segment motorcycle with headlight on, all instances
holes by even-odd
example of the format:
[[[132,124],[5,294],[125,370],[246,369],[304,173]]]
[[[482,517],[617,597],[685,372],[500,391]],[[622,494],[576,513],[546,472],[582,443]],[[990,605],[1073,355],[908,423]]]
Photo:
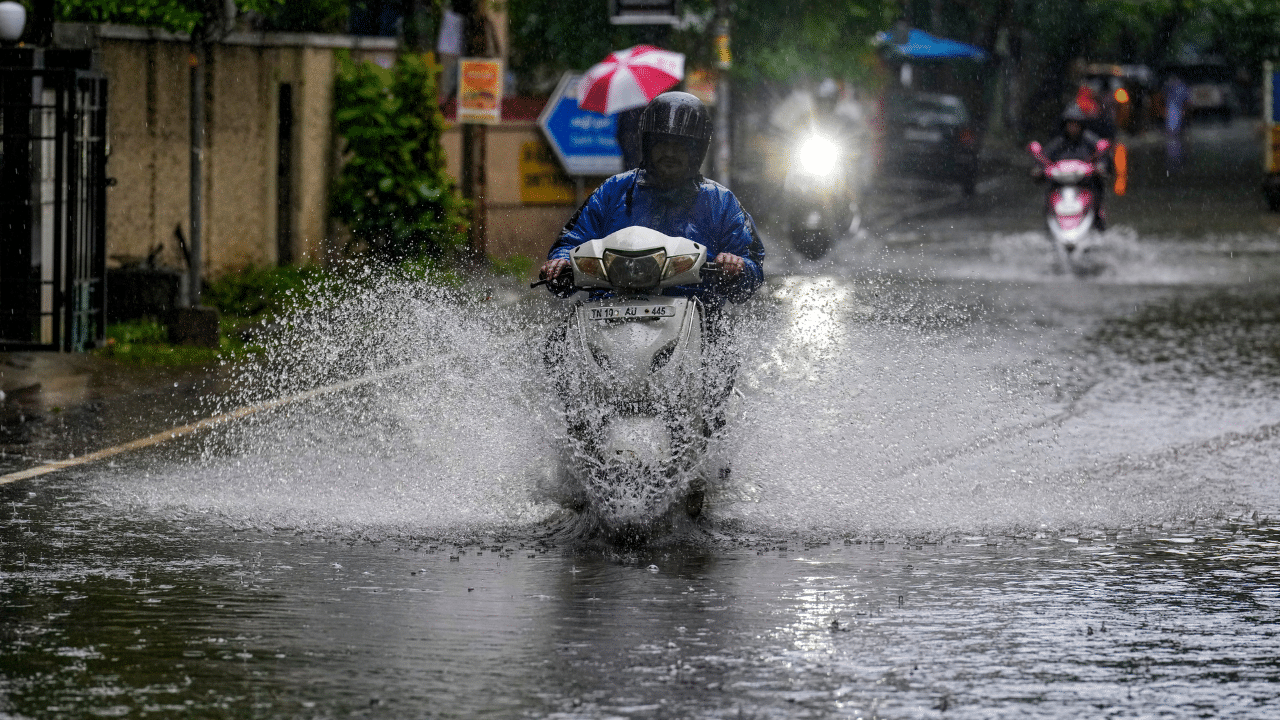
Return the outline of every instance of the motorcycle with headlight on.
[[[857,231],[861,217],[858,187],[851,176],[853,147],[850,139],[813,129],[804,134],[793,147],[783,187],[788,230],[793,247],[808,259],[815,260],[826,254],[837,239]]]
[[[707,260],[707,247],[688,239],[634,225],[571,250],[572,279],[557,287],[558,278],[533,284],[547,284],[560,296],[586,291],[547,346],[547,359],[567,425],[566,465],[575,496],[567,503],[584,511],[606,532],[617,537],[643,536],[649,529],[682,513],[695,516],[701,512],[702,493],[719,468],[708,468],[706,453],[724,388],[714,386],[705,370],[710,338],[703,304],[698,298],[662,295],[664,289],[710,282],[719,270]]]

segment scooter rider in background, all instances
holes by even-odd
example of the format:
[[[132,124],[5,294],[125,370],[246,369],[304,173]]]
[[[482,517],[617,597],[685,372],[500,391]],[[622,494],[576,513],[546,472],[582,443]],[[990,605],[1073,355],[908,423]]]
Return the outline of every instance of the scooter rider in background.
[[[1044,148],[1044,154],[1051,163],[1066,159],[1081,160],[1095,164],[1096,171],[1088,180],[1089,189],[1095,193],[1097,213],[1095,227],[1100,231],[1105,230],[1107,226],[1104,202],[1106,183],[1104,179],[1109,173],[1110,165],[1106,153],[1099,153],[1098,144],[1103,138],[1084,128],[1089,119],[1088,114],[1074,103],[1061,116],[1061,133]],[[1044,178],[1043,168],[1038,167],[1033,170],[1033,177],[1039,180]]]
[[[599,239],[628,226],[644,226],[671,236],[685,237],[706,246],[709,257],[721,268],[721,279],[697,286],[671,287],[666,294],[700,297],[712,318],[727,299],[740,303],[750,297],[763,281],[762,263],[765,251],[751,217],[728,189],[702,176],[699,170],[708,148],[712,130],[709,116],[701,101],[685,92],[669,92],[659,95],[645,107],[639,122],[643,157],[641,167],[610,177],[591,195],[563,229],[540,270],[540,279],[552,280],[570,271],[569,251],[588,240]]]

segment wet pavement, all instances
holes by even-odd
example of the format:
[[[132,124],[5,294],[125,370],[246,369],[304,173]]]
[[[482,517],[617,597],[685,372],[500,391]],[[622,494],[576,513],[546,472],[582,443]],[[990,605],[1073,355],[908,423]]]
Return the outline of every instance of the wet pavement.
[[[131,366],[89,354],[22,352],[0,352],[0,475],[33,466],[45,461],[60,460],[139,438],[203,417],[209,408],[207,393],[218,386],[219,368],[176,368]]]
[[[391,283],[306,322],[271,348],[263,366],[234,371],[216,409],[373,376],[178,441],[0,489],[0,717],[887,718],[1262,717],[1280,702],[1280,563],[1280,476],[1280,236],[1257,191],[1252,125],[1192,128],[1187,166],[1162,180],[1162,147],[1154,138],[1135,142],[1131,193],[1117,199],[1090,278],[1058,275],[1037,214],[1040,190],[1015,171],[990,178],[977,197],[943,206],[946,190],[899,188],[902,207],[933,206],[839,243],[827,259],[806,262],[777,242],[771,248],[772,281],[741,314],[743,409],[718,441],[733,459],[733,478],[711,489],[705,518],[642,547],[614,547],[589,534],[547,494],[558,480],[558,430],[535,348],[559,309],[512,283],[496,307],[459,299],[413,283]],[[191,412],[160,405],[121,412],[141,424]],[[140,386],[157,393],[177,379],[156,377]]]

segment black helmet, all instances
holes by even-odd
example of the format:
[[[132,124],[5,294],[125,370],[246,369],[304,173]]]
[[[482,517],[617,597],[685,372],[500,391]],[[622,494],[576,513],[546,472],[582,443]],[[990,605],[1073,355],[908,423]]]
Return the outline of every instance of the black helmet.
[[[647,164],[653,142],[663,136],[680,138],[689,141],[693,168],[700,167],[708,148],[712,132],[710,117],[703,103],[694,95],[683,92],[673,91],[660,94],[647,104],[640,117],[638,127],[641,136],[643,157]]]

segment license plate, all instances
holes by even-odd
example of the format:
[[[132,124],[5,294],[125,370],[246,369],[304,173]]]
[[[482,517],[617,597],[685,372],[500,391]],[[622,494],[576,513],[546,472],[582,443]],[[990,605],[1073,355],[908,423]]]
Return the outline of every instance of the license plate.
[[[675,317],[675,308],[670,305],[652,305],[650,306],[630,306],[589,308],[589,316],[591,320],[632,319],[638,319],[656,317]]]

